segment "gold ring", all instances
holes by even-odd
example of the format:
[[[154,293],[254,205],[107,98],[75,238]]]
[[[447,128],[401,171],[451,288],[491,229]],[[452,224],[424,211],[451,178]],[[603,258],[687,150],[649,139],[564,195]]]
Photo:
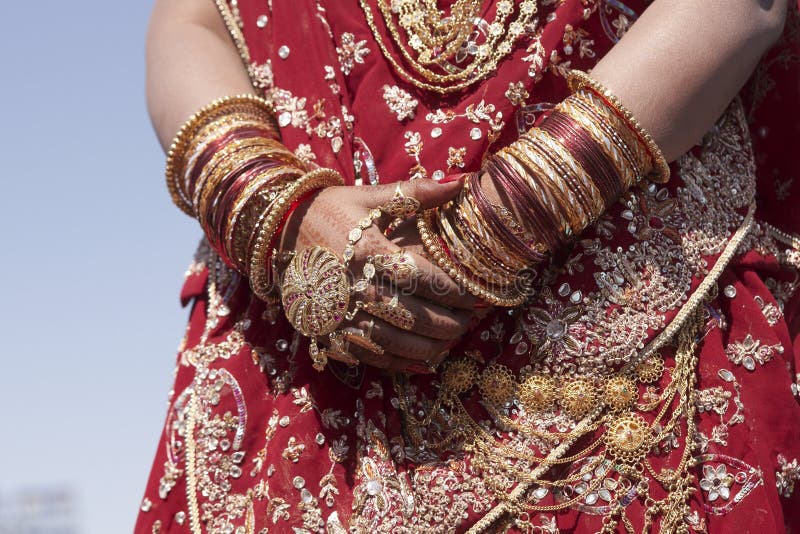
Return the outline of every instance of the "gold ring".
[[[376,271],[385,275],[393,282],[407,282],[415,279],[421,274],[414,261],[413,257],[402,248],[392,253],[375,255],[369,259]]]
[[[395,294],[389,303],[379,302],[367,302],[364,307],[364,311],[385,321],[390,324],[407,331],[413,330],[416,320],[415,314],[399,303],[399,296]]]

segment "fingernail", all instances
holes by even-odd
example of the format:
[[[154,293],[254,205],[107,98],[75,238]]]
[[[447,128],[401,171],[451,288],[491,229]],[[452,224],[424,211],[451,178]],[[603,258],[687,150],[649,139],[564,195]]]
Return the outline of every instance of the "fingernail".
[[[488,302],[481,300],[476,300],[473,307],[476,309],[485,309],[490,307],[491,306]]]
[[[414,364],[406,367],[406,372],[414,374],[428,375],[435,374],[436,371],[432,370],[426,366],[422,365]]]

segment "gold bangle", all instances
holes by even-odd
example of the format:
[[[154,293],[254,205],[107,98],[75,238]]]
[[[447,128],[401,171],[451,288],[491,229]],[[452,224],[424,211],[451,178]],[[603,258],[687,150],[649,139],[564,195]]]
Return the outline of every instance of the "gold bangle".
[[[294,201],[314,190],[331,186],[342,185],[344,181],[341,175],[332,169],[320,168],[305,174],[289,185],[286,189],[275,201],[267,216],[257,226],[254,231],[255,242],[250,249],[249,267],[250,285],[254,293],[263,300],[267,300],[272,295],[274,287],[268,273],[267,259],[271,243],[277,228]]]
[[[481,247],[481,251],[485,251],[484,255],[495,259],[500,269],[508,275],[519,269],[509,264],[514,263],[514,257],[510,252],[495,246],[497,239],[491,231],[481,215],[472,211],[471,196],[466,185],[463,196],[458,198],[452,207],[457,227],[464,226],[462,232],[470,243]]]
[[[220,192],[218,187],[223,180],[249,160],[253,159],[265,154],[270,147],[267,139],[257,138],[252,138],[234,141],[224,149],[217,152],[206,165],[198,177],[192,197],[192,204],[196,218],[201,219],[206,210],[211,198]]]
[[[603,97],[625,121],[628,127],[635,132],[647,149],[651,159],[651,180],[658,183],[665,183],[669,180],[670,174],[669,166],[661,150],[652,137],[641,125],[633,115],[609,89],[590,77],[587,73],[577,70],[570,70],[567,79],[570,89],[575,92],[584,87],[589,87]]]
[[[584,219],[582,228],[576,229],[576,233],[590,224],[603,212],[604,208],[602,195],[592,179],[581,165],[559,141],[543,130],[535,128],[522,138],[532,141],[531,148],[544,157],[550,158],[552,154],[557,157],[552,158],[561,172],[562,177],[569,182],[570,189],[579,199],[579,203]]]
[[[466,220],[470,221],[470,227],[473,232],[478,232],[477,237],[490,248],[493,256],[499,259],[505,268],[510,273],[517,272],[527,267],[527,262],[514,252],[510,250],[505,250],[497,244],[498,239],[488,230],[489,226],[483,215],[474,203],[473,193],[467,183],[464,187],[464,191],[463,202],[459,200],[458,210]]]
[[[579,187],[567,162],[558,157],[554,157],[551,150],[542,146],[541,130],[533,129],[518,140],[518,152],[530,161],[536,161],[539,166],[548,165],[550,172],[528,176],[528,181],[538,181],[544,185],[548,185],[554,191],[561,202],[561,206],[566,219],[570,221],[570,228],[576,233],[586,226],[591,216],[591,201],[585,197],[585,191]]]
[[[187,145],[195,136],[196,132],[204,125],[218,118],[238,110],[251,110],[255,116],[263,116],[265,120],[274,120],[274,109],[271,104],[262,98],[255,95],[236,95],[215,100],[192,115],[182,126],[171,144],[167,154],[165,174],[169,192],[176,205],[185,213],[192,216],[192,207],[180,196],[176,181],[182,170],[182,162]]]
[[[570,198],[571,194],[558,184],[554,177],[561,178],[557,170],[552,167],[550,163],[546,161],[538,154],[524,153],[515,146],[511,145],[502,150],[516,160],[529,171],[522,175],[526,180],[527,184],[533,189],[532,184],[537,184],[540,191],[544,192],[551,214],[555,216],[559,222],[559,233],[570,236],[573,228],[580,225],[580,218],[574,214],[569,208],[575,201],[574,197]]]
[[[246,273],[249,265],[248,260],[248,254],[249,246],[257,224],[286,186],[288,182],[297,178],[298,170],[292,167],[284,166],[266,172],[258,176],[234,202],[227,224],[227,229],[223,243],[228,256],[241,272]]]
[[[462,228],[458,225],[453,223],[448,216],[448,212],[455,209],[455,203],[450,203],[437,210],[437,227],[441,230],[440,237],[446,242],[456,261],[477,276],[488,282],[502,286],[509,285],[514,282],[493,269],[497,260],[493,261],[488,259],[485,251],[481,249],[480,243],[472,242],[470,237],[466,234],[467,228]],[[468,255],[462,254],[458,249],[464,249]]]
[[[433,210],[429,210],[417,215],[417,227],[424,246],[432,258],[433,262],[456,282],[464,287],[472,294],[492,304],[507,307],[516,306],[524,302],[526,296],[514,287],[506,287],[496,291],[492,291],[475,282],[465,273],[449,257],[438,241],[438,236],[431,230],[432,226]]]
[[[556,109],[572,118],[597,144],[611,163],[625,188],[629,188],[645,175],[643,169],[647,166],[648,158],[646,152],[628,128],[617,128],[624,123],[610,110],[605,113],[588,102],[574,95],[558,105]]]
[[[191,178],[195,172],[195,168],[201,155],[207,150],[210,144],[222,138],[229,133],[238,129],[250,127],[257,127],[269,130],[269,126],[246,115],[227,116],[210,123],[200,130],[189,144],[183,158],[183,175],[176,175],[177,187],[179,192],[186,203],[191,204],[196,208],[196,204],[192,199],[190,189],[199,190],[198,184],[192,182]],[[272,136],[266,135],[244,138],[240,141],[255,138],[274,141],[279,135],[273,132]],[[207,174],[212,172],[207,161],[199,172]],[[218,152],[232,153],[229,145],[219,149]]]

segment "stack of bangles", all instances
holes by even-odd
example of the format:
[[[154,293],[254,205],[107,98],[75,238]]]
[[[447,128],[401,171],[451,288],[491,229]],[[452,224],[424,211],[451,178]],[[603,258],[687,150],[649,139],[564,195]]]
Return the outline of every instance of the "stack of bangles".
[[[438,265],[471,293],[494,305],[515,306],[523,302],[528,293],[530,267],[541,262],[552,252],[597,220],[625,191],[645,177],[662,184],[669,179],[669,167],[658,146],[633,117],[607,89],[581,71],[570,71],[568,81],[572,94],[554,108],[550,115],[515,142],[487,159],[481,171],[467,176],[464,189],[455,200],[419,215],[417,225],[426,250]],[[488,178],[502,195],[503,206],[491,203],[482,189]]]
[[[281,144],[279,131],[271,105],[258,96],[242,95],[216,100],[196,113],[181,128],[168,153],[166,174],[168,187],[176,206],[199,221],[210,245],[225,263],[249,278],[252,290],[262,300],[273,302],[280,296],[288,319],[296,330],[311,339],[310,352],[315,368],[322,371],[329,355],[352,364],[359,363],[348,351],[351,343],[380,355],[384,349],[370,339],[371,325],[366,331],[352,327],[339,328],[344,321],[350,321],[361,310],[406,330],[413,328],[416,317],[395,298],[388,302],[367,302],[359,297],[379,273],[390,268],[396,274],[412,275],[415,268],[403,251],[369,257],[358,280],[351,284],[348,275],[348,267],[362,234],[384,215],[395,225],[418,212],[419,202],[403,195],[399,187],[391,202],[372,210],[349,232],[347,246],[340,257],[324,247],[314,246],[295,253],[277,253],[276,249],[282,229],[294,209],[313,193],[325,187],[344,184],[342,176],[333,170],[323,168],[307,171],[299,160]],[[328,336],[329,346],[323,349],[318,346],[317,337]],[[286,268],[281,277],[277,276],[279,268]]]
[[[302,163],[280,143],[280,135],[271,104],[254,95],[242,95],[216,100],[196,113],[181,128],[168,153],[166,174],[168,188],[176,205],[187,214],[198,219],[209,243],[224,262],[249,278],[253,292],[263,300],[271,300],[276,286],[271,267],[271,254],[280,230],[292,211],[305,197],[326,186],[343,184],[342,176],[329,169],[319,169],[307,172]]]

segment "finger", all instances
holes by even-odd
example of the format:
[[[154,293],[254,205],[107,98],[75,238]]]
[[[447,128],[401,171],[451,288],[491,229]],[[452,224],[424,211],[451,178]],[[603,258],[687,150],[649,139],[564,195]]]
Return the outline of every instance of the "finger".
[[[405,309],[413,315],[413,326],[407,330],[416,334],[434,339],[450,341],[461,338],[469,328],[474,316],[472,312],[464,310],[452,310],[410,294],[397,294],[399,301],[397,305]],[[392,323],[379,313],[384,310],[391,312],[392,308],[391,303],[395,293],[390,288],[380,285],[372,285],[367,289],[365,296],[369,306],[375,306],[375,310],[367,308],[366,312]],[[394,325],[403,328],[398,323]]]
[[[446,307],[472,311],[479,299],[469,293],[442,270],[421,255],[407,251],[403,254],[411,267],[413,273],[406,278],[394,277],[391,272],[383,272],[384,278],[388,278],[405,296],[413,294],[430,301]],[[369,256],[400,254],[404,251],[376,230],[363,233],[361,246],[356,248],[356,255],[353,266],[356,270],[362,268]]]
[[[464,310],[473,310],[479,299],[471,294],[462,286],[457,283],[445,272],[420,254],[408,252],[418,269],[419,274],[416,278],[405,282],[398,282],[398,287],[402,289],[404,293],[412,293],[427,300],[449,307]]]
[[[404,359],[424,362],[437,359],[440,355],[452,342],[436,340],[405,331],[379,319],[373,317],[363,312],[359,312],[354,321],[356,327],[365,331],[369,330],[370,323],[372,323],[371,335],[370,339],[381,346],[388,353],[398,355]]]
[[[413,198],[420,202],[420,208],[424,210],[433,208],[454,199],[459,193],[464,185],[461,179],[445,183],[429,179],[418,179],[404,182],[360,188],[355,189],[361,194],[366,208],[374,208],[388,203],[394,198],[398,186],[402,192],[403,196]]]
[[[352,355],[359,360],[363,364],[393,372],[406,372],[416,374],[432,374],[436,371],[424,363],[414,360],[410,360],[394,354],[386,353],[380,355],[359,347],[351,348]]]
[[[405,309],[413,315],[413,325],[409,330],[416,334],[438,340],[451,341],[461,338],[469,327],[474,313],[464,310],[451,310],[435,303],[424,300],[412,295],[398,295],[399,301],[397,305]],[[372,305],[378,302],[378,311],[383,309],[391,310],[391,303],[394,293],[388,287],[380,285],[376,286],[372,285],[366,293],[366,301]],[[385,319],[368,308],[367,312]]]
[[[412,294],[447,307],[465,310],[473,310],[479,299],[468,292],[441,269],[420,254],[405,251],[405,257],[413,267],[414,274],[407,279],[394,278],[392,283],[405,294]],[[364,233],[356,250],[353,266],[357,269],[361,269],[369,256],[401,254],[402,249],[390,241],[378,231],[371,229]],[[388,277],[392,279],[391,273],[386,273]]]

